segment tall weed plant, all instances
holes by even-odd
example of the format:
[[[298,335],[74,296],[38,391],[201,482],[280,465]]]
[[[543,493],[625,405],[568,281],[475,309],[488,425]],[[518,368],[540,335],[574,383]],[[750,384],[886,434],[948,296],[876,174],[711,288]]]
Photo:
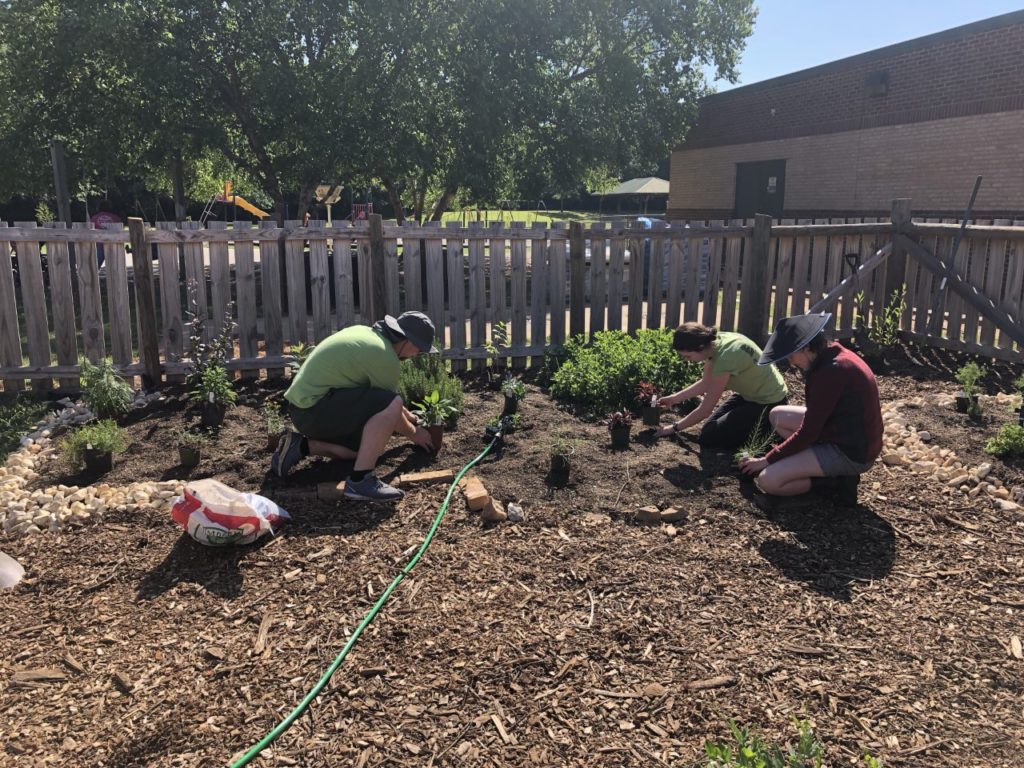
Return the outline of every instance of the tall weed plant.
[[[559,400],[575,403],[591,414],[601,414],[633,406],[638,385],[643,381],[651,382],[663,393],[675,392],[696,380],[700,374],[700,365],[683,361],[672,347],[672,331],[668,329],[639,330],[635,337],[621,331],[605,331],[596,333],[589,344],[584,334],[574,337],[565,345],[560,362],[551,377],[550,395]]]
[[[452,406],[461,412],[464,398],[463,386],[461,380],[449,373],[447,363],[437,354],[422,354],[402,363],[399,385],[399,394],[407,408],[411,408],[412,404],[424,402],[429,394],[437,390],[440,400],[448,400]]]
[[[133,389],[118,373],[111,362],[105,359],[95,366],[83,357],[81,361],[81,372],[80,381],[84,400],[91,411],[99,418],[116,418],[125,414],[130,410],[133,398]]]

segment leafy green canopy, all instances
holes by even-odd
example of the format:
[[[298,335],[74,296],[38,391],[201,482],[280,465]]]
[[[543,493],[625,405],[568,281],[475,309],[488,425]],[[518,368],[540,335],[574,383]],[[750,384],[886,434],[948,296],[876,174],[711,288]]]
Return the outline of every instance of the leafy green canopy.
[[[169,163],[180,156],[192,179],[224,163],[268,193],[280,213],[285,191],[299,190],[302,206],[320,182],[383,183],[396,203],[437,218],[461,193],[479,203],[579,189],[579,185],[654,167],[686,134],[700,97],[708,92],[705,67],[730,80],[754,19],[753,0],[307,0],[261,0],[244,4],[205,0],[0,0],[0,180],[0,194],[48,189],[48,140],[63,138],[74,161],[70,172],[88,185],[109,174],[133,174],[167,184]]]
[[[575,403],[594,414],[633,407],[637,386],[642,381],[652,382],[663,393],[674,392],[697,380],[700,366],[683,361],[672,348],[672,331],[668,329],[639,330],[635,337],[620,331],[605,331],[596,333],[592,343],[588,344],[584,335],[574,337],[565,345],[563,361],[553,375],[550,391],[554,398]]]

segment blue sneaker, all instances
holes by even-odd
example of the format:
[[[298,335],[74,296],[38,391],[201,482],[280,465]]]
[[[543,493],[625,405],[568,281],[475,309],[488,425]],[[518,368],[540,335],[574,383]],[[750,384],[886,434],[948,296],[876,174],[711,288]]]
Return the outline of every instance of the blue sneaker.
[[[356,500],[386,502],[396,502],[404,497],[404,492],[385,483],[370,472],[361,480],[357,482],[350,478],[346,480],[343,494],[346,499]]]
[[[292,431],[287,431],[280,439],[276,449],[271,458],[271,470],[280,477],[285,477],[303,457],[302,450],[302,442],[306,439],[301,435]]]

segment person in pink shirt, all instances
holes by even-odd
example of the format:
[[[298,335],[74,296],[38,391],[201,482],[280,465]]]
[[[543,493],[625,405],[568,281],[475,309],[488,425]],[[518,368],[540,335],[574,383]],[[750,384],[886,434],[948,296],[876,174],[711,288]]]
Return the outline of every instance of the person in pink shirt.
[[[104,200],[99,203],[98,211],[89,219],[95,229],[103,229],[105,224],[123,224],[123,220],[113,209],[109,200]],[[104,261],[105,256],[102,243],[97,243],[97,254],[98,266],[102,266]]]

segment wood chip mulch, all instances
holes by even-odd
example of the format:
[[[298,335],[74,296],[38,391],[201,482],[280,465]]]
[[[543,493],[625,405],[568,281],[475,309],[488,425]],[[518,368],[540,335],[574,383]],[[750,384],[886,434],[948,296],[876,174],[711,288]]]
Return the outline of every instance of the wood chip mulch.
[[[428,552],[393,596],[308,712],[254,763],[263,766],[409,765],[634,766],[702,764],[703,742],[728,736],[728,720],[761,727],[769,740],[792,740],[794,718],[808,719],[827,748],[827,765],[854,765],[867,751],[891,766],[1020,766],[1024,692],[1024,518],[949,496],[904,469],[877,465],[862,480],[859,507],[840,510],[826,498],[765,517],[749,503],[750,487],[730,469],[730,457],[700,455],[688,440],[652,442],[636,434],[629,450],[611,451],[606,428],[561,410],[534,384],[522,407],[527,428],[511,437],[501,457],[487,457],[476,472],[495,498],[523,505],[525,521],[484,526],[457,494]],[[259,403],[280,390],[250,387],[193,477],[210,476],[279,501],[295,518],[280,536],[243,549],[213,550],[194,543],[173,524],[166,508],[135,515],[112,512],[103,524],[0,542],[28,571],[22,584],[0,596],[0,766],[224,766],[257,741],[303,698],[425,534],[447,489],[442,485],[415,486],[397,507],[319,502],[311,492],[316,483],[345,477],[344,463],[308,460],[285,482],[270,475]],[[105,483],[186,477],[172,454],[170,431],[195,417],[172,395],[128,424],[132,446]],[[462,466],[481,450],[483,425],[501,410],[500,393],[470,385],[464,415],[436,461],[394,440],[383,460],[383,475]],[[980,426],[957,414],[925,406],[906,410],[915,425],[974,464],[988,459],[981,447],[1009,414],[988,414]],[[884,398],[905,398],[953,389],[948,371],[928,360],[879,379]],[[569,482],[548,478],[548,447],[560,432],[578,440]],[[646,505],[681,509],[686,519],[669,524],[639,524],[632,512]],[[993,472],[1008,485],[1024,484],[1023,468],[995,460]],[[38,485],[81,481],[55,462]]]

